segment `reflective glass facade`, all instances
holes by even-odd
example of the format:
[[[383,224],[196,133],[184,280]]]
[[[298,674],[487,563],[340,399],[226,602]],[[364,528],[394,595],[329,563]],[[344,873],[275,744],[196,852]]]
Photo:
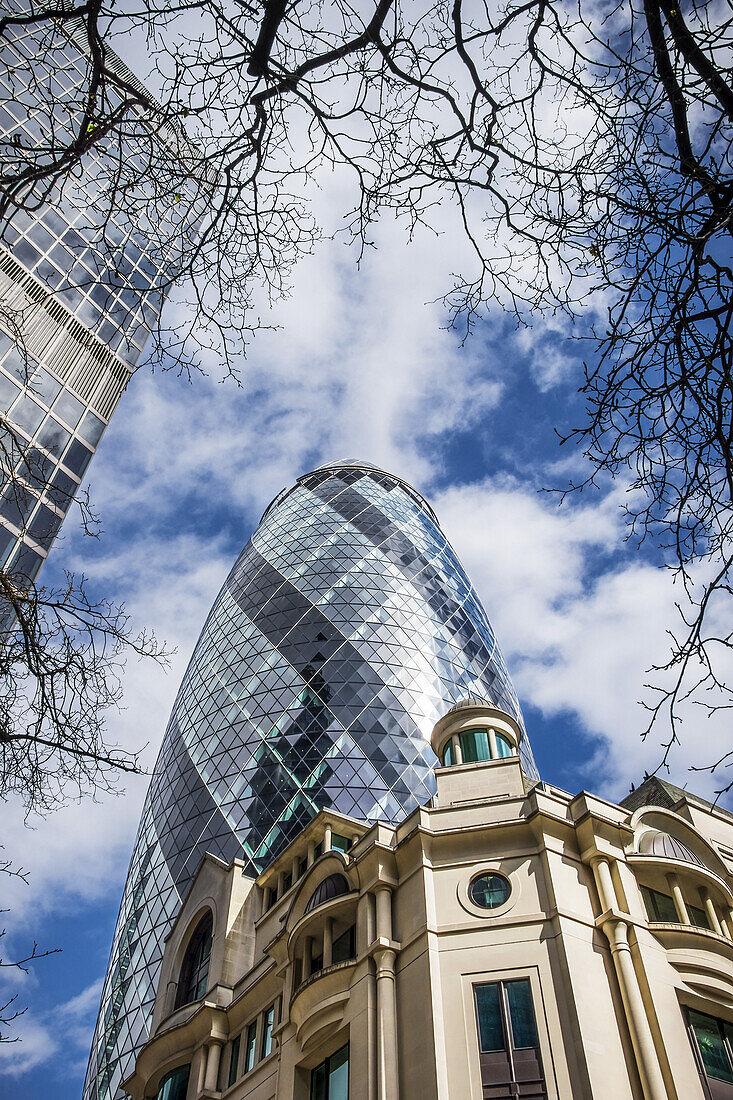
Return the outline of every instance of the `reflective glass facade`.
[[[93,144],[76,166],[52,186],[43,181],[15,195],[18,203],[0,224],[0,417],[11,422],[0,438],[0,565],[36,577],[109,419],[159,317],[168,280],[182,251],[183,239],[200,215],[191,183],[174,181],[171,166],[177,159],[145,114],[134,105],[123,109],[111,90],[106,111],[120,110],[116,129]],[[8,179],[56,160],[60,149],[76,135],[87,101],[90,74],[82,23],[51,23],[7,26],[0,40],[0,164]],[[146,92],[110,51],[105,62],[145,96]],[[23,0],[11,0],[5,13],[24,12]],[[164,158],[168,171],[157,174],[154,166]],[[165,178],[169,190],[148,181]]]
[[[118,1095],[120,1082],[132,1071],[134,1050],[145,1040],[166,935],[204,853],[245,860],[255,873],[265,866],[321,808],[330,807],[359,819],[396,821],[434,794],[434,758],[428,740],[435,722],[458,700],[470,693],[486,697],[522,721],[517,699],[486,613],[427,502],[401,480],[369,465],[346,461],[307,474],[272,503],[235,564],[208,617],[176,699],[145,804],[120,910],[91,1056],[85,1095],[96,1100]],[[526,737],[520,748],[526,772],[537,774]]]

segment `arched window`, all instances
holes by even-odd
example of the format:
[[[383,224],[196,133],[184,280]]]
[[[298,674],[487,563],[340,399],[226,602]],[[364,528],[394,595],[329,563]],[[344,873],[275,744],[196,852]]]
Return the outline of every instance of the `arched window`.
[[[199,999],[206,992],[212,943],[213,919],[210,910],[199,922],[190,939],[181,968],[176,1001],[176,1008]]]
[[[515,755],[515,749],[507,738],[500,733],[496,732],[497,756],[500,760]]]
[[[457,734],[460,747],[463,764],[484,762],[492,759],[491,746],[488,730],[478,728],[461,731]],[[495,730],[496,758],[501,759],[516,755],[516,751],[509,739],[499,732]],[[443,748],[442,757],[443,766],[451,766],[456,763],[454,745],[450,737]]]
[[[157,1095],[156,1100],[185,1100],[190,1072],[190,1063],[176,1068],[164,1076],[160,1083]]]
[[[318,906],[334,898],[349,892],[349,885],[347,880],[343,874],[335,873],[321,882],[316,889],[306,905],[305,912],[308,913]]]

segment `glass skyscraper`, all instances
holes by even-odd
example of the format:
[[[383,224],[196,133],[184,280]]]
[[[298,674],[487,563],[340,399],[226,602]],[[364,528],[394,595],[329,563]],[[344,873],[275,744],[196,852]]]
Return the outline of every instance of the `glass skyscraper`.
[[[486,697],[522,722],[517,699],[486,613],[428,503],[403,480],[365,463],[348,460],[326,466],[304,476],[273,501],[233,567],[207,619],[176,699],[145,803],[118,918],[85,1087],[86,1100],[118,1097],[120,1083],[132,1071],[136,1049],[146,1040],[165,937],[206,851],[228,861],[238,856],[257,874],[324,806],[363,820],[396,821],[434,794],[434,758],[427,739],[435,723],[453,703],[470,693]],[[537,775],[527,737],[520,744],[525,773]]]
[[[43,179],[18,187],[23,174],[54,162],[76,133],[89,90],[89,58],[82,21],[48,21],[6,27],[0,43],[0,149],[4,216],[0,223],[0,417],[3,421],[0,443],[0,565],[35,579],[110,418],[161,312],[165,288],[200,216],[195,189],[176,166],[181,139],[155,119],[155,104],[135,76],[108,50],[104,62],[135,93],[124,109],[112,88],[107,93],[106,114],[118,110],[116,126],[91,145],[80,161],[52,184]],[[23,14],[23,0],[11,0],[5,14]]]

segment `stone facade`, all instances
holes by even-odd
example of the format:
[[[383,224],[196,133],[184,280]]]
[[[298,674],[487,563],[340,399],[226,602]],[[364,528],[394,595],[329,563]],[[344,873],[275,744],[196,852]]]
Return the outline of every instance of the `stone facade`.
[[[241,862],[204,857],[166,944],[150,1037],[123,1087],[134,1100],[224,1098],[228,1100],[455,1100],[510,1097],[615,1100],[715,1100],[733,1096],[724,1062],[730,1055],[727,1026],[733,1031],[733,816],[673,786],[650,778],[620,806],[584,792],[574,796],[524,775],[516,751],[523,732],[514,719],[475,699],[437,723],[432,746],[440,760],[463,733],[488,732],[489,758],[436,767],[437,795],[396,826],[366,823],[325,810],[256,878]],[[194,932],[211,913],[214,926],[203,997],[181,1005],[181,988]],[[507,756],[497,752],[497,740],[510,745]]]

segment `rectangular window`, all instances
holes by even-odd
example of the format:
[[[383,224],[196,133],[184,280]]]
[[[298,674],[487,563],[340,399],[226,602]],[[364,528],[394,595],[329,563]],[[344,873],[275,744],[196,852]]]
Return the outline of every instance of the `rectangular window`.
[[[672,897],[642,885],[641,890],[648,916],[649,922],[668,923],[680,923],[678,915]]]
[[[272,1032],[274,1024],[275,1012],[274,1004],[263,1013],[263,1029],[261,1049],[261,1058],[267,1057],[272,1051]]]
[[[710,929],[710,925],[706,913],[703,909],[687,903],[687,908],[691,923],[695,926],[706,929]]]
[[[335,964],[355,958],[355,926],[351,925],[346,931],[333,941],[332,950],[332,962]]]
[[[307,856],[299,858],[298,865],[298,878],[302,877],[305,873],[307,869]]]
[[[733,1052],[730,1047],[733,1037],[733,1028],[726,1022],[688,1008],[686,1013],[689,1032],[697,1057],[698,1069],[703,1080],[706,1094],[718,1100],[733,1098]]]
[[[347,1043],[313,1070],[311,1076],[310,1100],[349,1100],[349,1047]]]
[[[480,1067],[484,1095],[500,1100],[508,1100],[518,1095],[526,1095],[538,1099],[546,1097],[543,1071],[529,978],[482,983],[473,987],[478,1030]]]
[[[323,853],[323,841],[321,841],[315,846],[314,853],[314,859],[318,859]]]
[[[248,1027],[247,1032],[243,1072],[246,1073],[252,1069],[255,1063],[257,1030],[257,1021],[255,1020]]]
[[[230,1087],[236,1082],[238,1075],[238,1069],[241,1035],[238,1035],[233,1041],[231,1045],[230,1059],[228,1077],[228,1087]]]
[[[332,850],[339,851],[344,853],[347,852],[350,846],[350,842],[348,838],[342,835],[336,833],[332,833]]]

